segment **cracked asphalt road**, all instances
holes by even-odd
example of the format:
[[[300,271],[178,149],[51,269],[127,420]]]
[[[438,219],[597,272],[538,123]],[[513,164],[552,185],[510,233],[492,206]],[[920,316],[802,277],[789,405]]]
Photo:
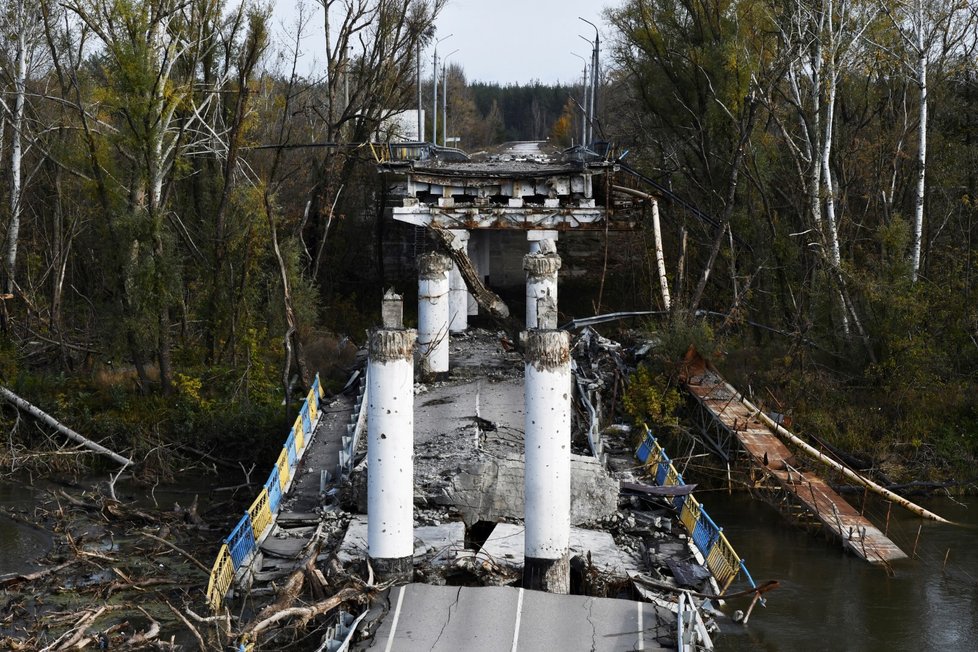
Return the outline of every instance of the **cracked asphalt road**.
[[[391,589],[390,601],[395,607],[387,614],[372,640],[360,649],[406,652],[478,652],[564,650],[591,650],[595,652],[624,652],[634,650],[675,650],[675,641],[657,641],[657,635],[670,631],[676,616],[652,604],[606,598],[552,594],[509,587],[464,587],[411,584]]]

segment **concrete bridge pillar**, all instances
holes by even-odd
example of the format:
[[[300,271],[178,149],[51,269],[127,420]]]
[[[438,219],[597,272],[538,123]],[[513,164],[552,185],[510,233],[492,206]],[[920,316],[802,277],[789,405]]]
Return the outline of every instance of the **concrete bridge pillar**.
[[[569,563],[571,447],[571,401],[570,338],[568,332],[555,330],[531,330],[526,333],[525,364],[525,560],[523,582],[525,588],[567,594],[570,588]]]
[[[526,329],[534,329],[539,327],[538,322],[537,310],[539,300],[548,296],[553,303],[555,311],[557,304],[557,298],[558,272],[561,265],[561,258],[555,253],[532,253],[524,256],[524,269],[526,273]]]
[[[556,243],[559,237],[559,231],[555,230],[548,230],[536,229],[527,231],[527,239],[529,243],[529,253],[556,253]]]
[[[401,583],[411,582],[413,574],[413,507],[414,373],[413,354],[416,334],[414,330],[382,328],[370,332],[368,354],[368,554],[374,569],[381,577]]]
[[[467,331],[468,304],[469,294],[465,282],[457,266],[453,266],[450,272],[449,282],[450,286],[450,297],[449,301],[450,309],[450,331],[455,334]],[[455,249],[464,252],[468,255],[468,243],[470,235],[467,230],[450,230],[454,238],[452,245]]]
[[[449,371],[449,322],[450,316],[449,301],[450,287],[449,274],[453,267],[452,261],[448,256],[433,252],[421,256],[419,260],[418,321],[417,351],[420,369],[423,376],[446,373]]]

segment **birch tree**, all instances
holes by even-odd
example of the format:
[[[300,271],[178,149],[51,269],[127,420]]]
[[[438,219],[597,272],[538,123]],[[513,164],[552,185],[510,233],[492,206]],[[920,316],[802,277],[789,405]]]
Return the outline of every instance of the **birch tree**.
[[[929,70],[935,63],[940,63],[963,43],[975,40],[972,33],[974,13],[970,3],[965,0],[878,0],[880,8],[887,15],[900,39],[903,56],[899,57],[918,92],[917,150],[914,188],[914,206],[909,257],[912,281],[917,282],[921,267],[925,211],[929,84],[928,80]]]
[[[42,37],[37,13],[27,0],[8,0],[3,7],[4,30],[9,42],[14,43],[12,68],[9,73],[13,88],[12,108],[4,98],[3,106],[5,122],[10,123],[10,175],[9,218],[6,232],[4,266],[5,275],[2,291],[8,295],[13,293],[15,284],[17,256],[19,243],[23,208],[23,161],[26,124],[25,117],[28,73],[33,52]]]
[[[776,87],[778,98],[768,98],[768,106],[795,163],[794,168],[807,205],[811,228],[798,236],[813,232],[817,236],[814,243],[827,264],[838,302],[838,314],[843,336],[848,340],[852,324],[866,345],[868,354],[873,355],[864,327],[849,293],[842,267],[840,232],[839,192],[834,175],[834,152],[837,99],[840,79],[855,63],[862,50],[861,36],[873,24],[876,14],[871,5],[847,0],[801,0],[783,15],[779,28],[779,34],[790,61],[784,82]]]

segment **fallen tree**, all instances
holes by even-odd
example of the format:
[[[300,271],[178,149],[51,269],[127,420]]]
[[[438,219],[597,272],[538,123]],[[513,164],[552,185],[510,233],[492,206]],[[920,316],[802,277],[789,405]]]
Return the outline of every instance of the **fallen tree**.
[[[66,437],[77,442],[87,449],[110,458],[117,463],[125,467],[135,464],[132,459],[123,456],[83,436],[57,420],[27,401],[18,396],[7,388],[0,386],[0,397],[18,409],[57,431]]]

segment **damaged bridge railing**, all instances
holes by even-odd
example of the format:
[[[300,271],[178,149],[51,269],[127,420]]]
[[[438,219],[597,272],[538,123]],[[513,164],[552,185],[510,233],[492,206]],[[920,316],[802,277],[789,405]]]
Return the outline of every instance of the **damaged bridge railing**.
[[[359,381],[357,397],[350,417],[350,421],[347,425],[347,434],[342,437],[342,444],[339,454],[338,471],[337,476],[347,478],[354,468],[356,452],[358,448],[360,439],[366,426],[366,406],[369,381],[366,366]]]
[[[721,594],[725,591],[741,572],[752,588],[757,588],[742,559],[736,553],[719,526],[710,518],[703,506],[692,494],[673,497],[673,504],[682,522],[694,544],[706,561],[706,565],[719,585]],[[646,427],[646,435],[635,456],[644,463],[658,486],[675,486],[685,484],[681,476],[664,450],[650,431]]]
[[[268,479],[257,497],[223,542],[211,571],[207,592],[207,602],[215,613],[219,610],[238,570],[249,563],[259,544],[274,522],[278,512],[282,496],[287,492],[294,477],[295,470],[313,433],[319,414],[319,406],[324,393],[317,373],[312,387],[306,397]]]

